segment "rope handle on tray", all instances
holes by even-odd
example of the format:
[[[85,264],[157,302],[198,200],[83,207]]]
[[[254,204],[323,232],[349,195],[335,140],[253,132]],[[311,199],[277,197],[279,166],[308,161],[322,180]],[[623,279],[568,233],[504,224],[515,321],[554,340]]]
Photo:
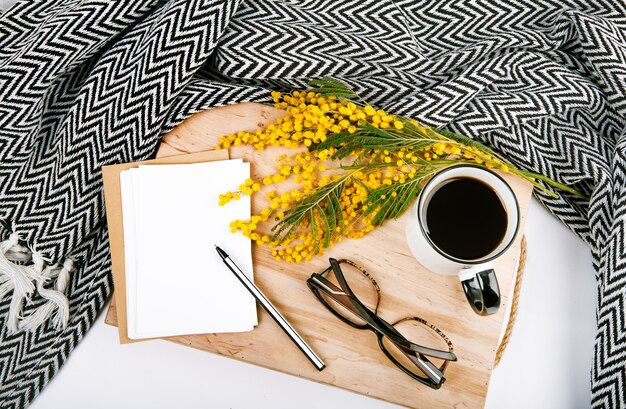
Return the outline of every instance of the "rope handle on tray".
[[[506,349],[514,327],[517,314],[519,295],[525,267],[527,251],[526,238],[524,235],[521,240],[520,249],[520,257],[515,282],[510,314],[504,335],[497,349],[495,357],[494,368],[497,367]]]

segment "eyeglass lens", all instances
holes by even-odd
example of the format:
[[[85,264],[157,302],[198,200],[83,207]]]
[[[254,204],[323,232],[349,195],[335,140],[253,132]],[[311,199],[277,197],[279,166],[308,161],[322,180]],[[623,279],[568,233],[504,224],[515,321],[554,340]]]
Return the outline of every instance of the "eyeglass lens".
[[[339,264],[345,280],[356,298],[364,305],[372,311],[376,313],[380,297],[380,290],[373,277],[365,270],[351,262],[343,259]],[[322,292],[319,294],[326,302],[328,306],[347,320],[359,326],[367,324],[361,317],[355,314],[347,308]],[[333,271],[330,267],[325,273],[325,278],[337,287],[341,288],[338,279]]]

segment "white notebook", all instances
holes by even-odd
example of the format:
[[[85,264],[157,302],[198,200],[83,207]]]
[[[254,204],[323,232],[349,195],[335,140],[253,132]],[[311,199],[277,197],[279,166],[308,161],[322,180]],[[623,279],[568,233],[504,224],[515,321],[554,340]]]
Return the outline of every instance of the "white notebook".
[[[250,198],[245,196],[224,206],[218,206],[218,194],[237,189],[240,183],[250,176],[249,164],[238,159],[194,164],[145,165],[120,172],[124,233],[128,336],[134,339],[193,334],[251,331],[257,323],[256,303],[254,299],[225,265],[214,249],[217,244],[252,278],[251,241],[240,234],[231,234],[229,224],[234,219],[250,219]]]

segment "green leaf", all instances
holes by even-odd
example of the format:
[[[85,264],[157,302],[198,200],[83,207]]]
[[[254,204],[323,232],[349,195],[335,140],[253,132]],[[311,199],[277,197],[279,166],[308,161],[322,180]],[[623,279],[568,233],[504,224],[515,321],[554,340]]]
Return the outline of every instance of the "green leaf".
[[[364,202],[368,207],[364,214],[367,215],[375,213],[371,223],[376,226],[381,225],[387,220],[396,218],[405,211],[415,198],[421,189],[423,183],[439,171],[438,169],[430,169],[419,173],[413,178],[408,180],[403,183],[397,183],[379,188],[372,191]],[[387,197],[384,199],[380,198],[383,194]],[[395,191],[396,197],[392,197]]]
[[[317,238],[318,232],[318,227],[314,211],[314,209],[311,209],[308,216],[311,224],[311,229],[314,240],[313,239],[314,245],[314,251],[316,255],[319,251],[319,242]]]
[[[368,194],[369,197],[370,192],[372,192],[371,188],[364,183],[360,180],[356,178],[352,180],[354,181],[354,182],[364,188]]]
[[[340,132],[329,135],[325,141],[311,146],[309,147],[309,151],[317,151],[339,146],[344,143],[350,141],[354,136],[348,132]]]
[[[346,175],[318,189],[311,194],[300,201],[292,208],[285,212],[285,217],[279,221],[272,229],[272,241],[283,241],[293,235],[300,225],[306,221],[310,222],[313,233],[316,247],[319,249],[318,236],[319,229],[322,228],[323,234],[323,247],[328,247],[332,236],[337,226],[343,226],[343,215],[339,199],[347,180],[351,178],[352,172],[344,174]]]
[[[308,85],[316,88],[311,89],[312,92],[319,93],[324,97],[333,96],[348,99],[356,99],[360,97],[346,84],[330,77],[322,77],[324,78],[309,80]]]

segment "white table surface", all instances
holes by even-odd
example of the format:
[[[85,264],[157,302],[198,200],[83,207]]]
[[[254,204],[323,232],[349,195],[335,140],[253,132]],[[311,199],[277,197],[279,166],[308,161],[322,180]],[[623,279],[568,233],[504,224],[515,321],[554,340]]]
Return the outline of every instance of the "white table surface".
[[[34,409],[135,408],[297,408],[392,408],[397,406],[338,389],[164,341],[155,341],[119,346],[116,328],[104,324],[104,312],[57,374],[30,407]],[[596,285],[589,252],[585,244],[553,217],[533,199],[528,214],[525,232],[528,240],[527,265],[520,297],[518,319],[507,350],[499,366],[493,372],[486,405],[488,409],[546,408],[557,409],[588,408],[590,400],[590,373],[595,330]],[[16,0],[0,0],[0,9],[7,9]]]

